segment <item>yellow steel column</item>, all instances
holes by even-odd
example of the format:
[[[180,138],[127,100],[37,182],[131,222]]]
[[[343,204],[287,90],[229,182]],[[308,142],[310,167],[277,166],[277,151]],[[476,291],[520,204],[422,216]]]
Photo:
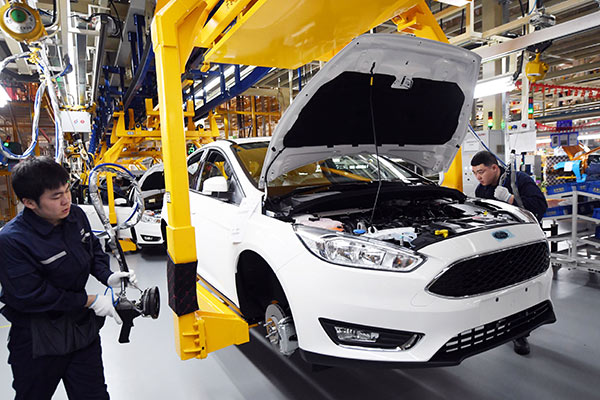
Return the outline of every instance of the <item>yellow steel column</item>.
[[[157,77],[162,146],[168,218],[169,224],[166,229],[168,253],[173,264],[184,264],[197,262],[194,229],[191,224],[187,174],[186,169],[186,153],[182,106],[183,102],[181,91],[181,65],[186,60],[180,60],[177,36],[177,22],[181,22],[188,7],[179,7],[184,1],[179,0],[170,2],[162,7],[155,16],[151,27]],[[176,350],[182,360],[194,356],[186,353],[186,349],[194,345],[178,334],[188,326],[193,326],[196,320],[193,306],[189,306],[186,314],[180,315],[174,310],[174,323],[176,327]],[[191,6],[194,2],[185,1]]]
[[[463,150],[459,149],[449,169],[445,172],[443,181],[441,185],[446,187],[453,188],[458,190],[463,191],[462,169],[462,151]]]
[[[157,78],[163,159],[164,167],[168,222],[166,233],[169,258],[167,267],[169,294],[169,306],[174,312],[176,350],[182,360],[195,357],[202,358],[207,356],[206,334],[203,320],[196,317],[198,302],[196,294],[196,268],[197,262],[194,229],[191,225],[185,137],[183,119],[183,99],[181,91],[181,75],[192,49],[195,35],[205,21],[209,11],[215,6],[217,0],[173,0],[168,3],[161,2],[161,7],[156,13],[151,26]]]
[[[184,22],[184,17],[193,9],[197,7],[206,7],[206,3],[192,0],[173,0],[161,8],[156,14],[152,24],[152,37],[155,56],[161,128],[162,150],[164,163],[166,196],[168,217],[167,240],[169,255],[176,264],[196,261],[195,237],[193,228],[191,224],[187,174],[186,169],[186,152],[182,105],[183,101],[181,90],[181,72],[186,60],[180,60],[181,50],[178,35],[179,28]]]

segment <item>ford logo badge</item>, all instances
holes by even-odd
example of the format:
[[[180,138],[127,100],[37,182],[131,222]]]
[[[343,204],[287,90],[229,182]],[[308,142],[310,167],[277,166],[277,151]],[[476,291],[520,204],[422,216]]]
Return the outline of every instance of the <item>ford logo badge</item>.
[[[494,238],[499,239],[497,240],[502,240],[506,239],[510,236],[508,232],[504,231],[497,231],[492,234]]]

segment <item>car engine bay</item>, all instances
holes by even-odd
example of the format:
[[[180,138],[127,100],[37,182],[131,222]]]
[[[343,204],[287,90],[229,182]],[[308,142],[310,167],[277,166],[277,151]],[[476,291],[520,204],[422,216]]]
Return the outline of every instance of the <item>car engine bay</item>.
[[[437,241],[478,230],[524,222],[516,216],[487,202],[477,199],[468,199],[462,193],[441,187],[416,187],[409,190],[405,187],[396,192],[389,190],[381,196],[373,213],[373,199],[369,196],[357,196],[356,191],[351,191],[352,195],[340,197],[340,193],[325,192],[299,195],[287,202],[295,205],[285,208],[285,215],[274,216],[285,221],[312,227],[335,231],[348,235],[385,241],[391,244],[416,250]],[[332,207],[341,204],[347,205],[342,209]],[[328,202],[328,193],[331,197]]]

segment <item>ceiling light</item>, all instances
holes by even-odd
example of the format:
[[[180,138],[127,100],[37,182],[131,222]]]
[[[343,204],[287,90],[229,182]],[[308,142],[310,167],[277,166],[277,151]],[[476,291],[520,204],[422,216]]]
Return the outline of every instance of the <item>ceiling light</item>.
[[[515,87],[513,80],[512,75],[504,75],[490,79],[478,81],[474,91],[474,98],[480,98],[507,92],[512,91]]]
[[[589,134],[587,135],[581,135],[577,138],[580,140],[593,140],[600,139],[600,134]]]

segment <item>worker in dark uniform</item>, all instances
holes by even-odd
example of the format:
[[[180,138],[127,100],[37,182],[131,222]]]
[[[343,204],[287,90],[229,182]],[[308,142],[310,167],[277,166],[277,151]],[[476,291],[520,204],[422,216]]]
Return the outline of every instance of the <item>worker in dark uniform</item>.
[[[99,331],[107,315],[120,324],[121,320],[114,307],[111,289],[101,294],[86,294],[85,286],[90,274],[105,285],[119,286],[122,278],[136,284],[133,272],[112,272],[109,267],[109,258],[103,251],[97,238],[92,234],[89,222],[84,212],[71,202],[67,171],[49,157],[25,159],[14,167],[12,174],[12,187],[25,208],[0,231],[0,283],[2,287],[0,299],[5,305],[1,311],[11,323],[8,346],[16,399],[50,399],[62,379],[69,399],[109,399],[104,377]]]
[[[511,184],[511,176],[507,176],[500,182],[505,173],[505,169],[498,165],[496,157],[490,151],[479,151],[471,160],[472,171],[479,182],[475,192],[476,197],[482,198],[499,200],[516,206],[520,206],[531,212],[540,222],[547,208],[547,203],[544,195],[534,181],[525,173],[518,171],[511,172],[511,174],[516,173],[515,180],[517,190],[516,197]],[[517,354],[525,355],[530,353],[530,347],[526,336],[513,340],[514,346],[514,350]]]

